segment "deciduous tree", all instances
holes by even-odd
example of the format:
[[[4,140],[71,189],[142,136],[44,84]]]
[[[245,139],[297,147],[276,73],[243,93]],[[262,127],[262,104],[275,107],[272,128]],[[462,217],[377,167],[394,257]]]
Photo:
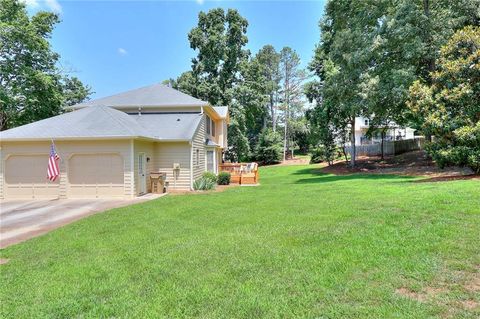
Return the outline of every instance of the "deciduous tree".
[[[42,11],[29,18],[24,3],[13,0],[1,0],[0,6],[0,131],[56,115],[64,111],[64,106],[80,102],[87,98],[90,93],[90,88],[84,85],[76,78],[71,78],[60,70],[58,66],[59,55],[52,50],[49,41],[52,32],[59,19],[56,14]]]

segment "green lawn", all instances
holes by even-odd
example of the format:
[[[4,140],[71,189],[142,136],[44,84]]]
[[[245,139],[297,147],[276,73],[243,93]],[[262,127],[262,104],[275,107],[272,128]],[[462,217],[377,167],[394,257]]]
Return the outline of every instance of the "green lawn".
[[[480,312],[479,272],[480,268],[480,182],[473,180],[430,183],[416,183],[414,178],[383,175],[356,175],[344,176],[326,175],[308,165],[261,168],[261,187],[238,187],[219,193],[164,197],[156,200],[95,215],[40,237],[4,250],[0,254],[11,261],[1,267],[0,301],[2,318],[106,317],[229,318],[479,318]]]

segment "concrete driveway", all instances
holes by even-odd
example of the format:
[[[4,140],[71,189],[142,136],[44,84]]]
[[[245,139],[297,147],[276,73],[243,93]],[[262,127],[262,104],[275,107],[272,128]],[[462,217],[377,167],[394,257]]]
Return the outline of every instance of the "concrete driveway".
[[[0,249],[46,233],[52,230],[90,215],[113,208],[125,206],[157,198],[162,195],[150,194],[131,200],[105,200],[101,199],[57,200],[18,200],[0,201]]]

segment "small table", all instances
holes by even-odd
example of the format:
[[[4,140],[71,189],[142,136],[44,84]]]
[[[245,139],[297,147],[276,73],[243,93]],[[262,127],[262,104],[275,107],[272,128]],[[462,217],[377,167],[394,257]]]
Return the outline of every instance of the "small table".
[[[166,172],[152,172],[150,174],[151,188],[151,192],[154,193],[165,193],[166,189],[165,188]]]

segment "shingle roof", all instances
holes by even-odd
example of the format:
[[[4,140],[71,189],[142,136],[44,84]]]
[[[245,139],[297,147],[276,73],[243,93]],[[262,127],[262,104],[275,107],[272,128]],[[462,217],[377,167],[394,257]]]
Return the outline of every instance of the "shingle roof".
[[[155,106],[159,107],[176,106],[207,106],[208,103],[162,84],[156,84],[132,90],[106,97],[88,101],[75,105],[72,108],[76,109],[88,106],[108,106],[117,108],[128,107],[147,107]]]
[[[163,140],[191,140],[196,129],[202,117],[202,114],[177,114],[131,115],[109,107],[88,107],[8,130],[0,132],[0,140],[24,140],[84,138],[127,138],[142,137]]]
[[[220,145],[210,140],[211,139],[206,139],[205,145],[207,146],[214,147],[219,147]]]
[[[228,107],[224,106],[216,106],[218,107],[213,107],[214,110],[218,113],[220,117],[225,118],[227,117],[228,113]]]
[[[190,140],[193,136],[201,120],[203,115],[199,113],[168,114],[154,114],[142,113],[142,115],[129,115],[140,125],[151,134],[150,135],[157,139],[164,140]]]

